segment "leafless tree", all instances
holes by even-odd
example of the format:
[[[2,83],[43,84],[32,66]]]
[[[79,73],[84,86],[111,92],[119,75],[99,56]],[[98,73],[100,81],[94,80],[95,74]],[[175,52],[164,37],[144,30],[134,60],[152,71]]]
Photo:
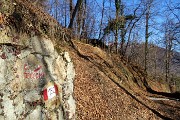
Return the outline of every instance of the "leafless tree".
[[[81,5],[82,4],[83,0],[78,0],[74,9],[74,10],[72,14],[72,19],[71,17],[70,22],[68,28],[72,28],[73,27],[73,23],[77,12]]]
[[[152,0],[147,0],[146,7],[147,9],[145,17],[146,18],[145,27],[145,58],[144,59],[145,63],[144,64],[145,72],[147,72],[147,61],[148,49],[148,45],[149,31],[148,33],[149,27],[149,21],[150,9],[151,5],[152,1],[151,3]]]

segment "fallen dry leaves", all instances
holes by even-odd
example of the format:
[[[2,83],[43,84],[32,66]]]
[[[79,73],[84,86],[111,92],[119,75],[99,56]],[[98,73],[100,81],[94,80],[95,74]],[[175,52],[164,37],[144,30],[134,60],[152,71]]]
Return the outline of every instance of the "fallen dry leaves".
[[[124,63],[121,63],[121,67],[123,67],[123,70],[118,70],[115,66],[113,68],[112,59],[107,57],[101,57],[106,55],[102,55],[107,53],[99,52],[99,47],[97,51],[98,52],[94,52],[96,48],[86,44],[75,42],[76,47],[78,48],[78,52],[88,59],[83,58],[78,55],[76,50],[69,48],[68,50],[70,53],[75,66],[76,76],[74,83],[75,87],[74,88],[74,94],[76,102],[77,110],[76,109],[77,116],[77,120],[155,120],[162,119],[151,110],[159,111],[157,112],[167,117],[177,119],[179,113],[178,108],[174,110],[174,107],[169,108],[161,106],[170,103],[157,103],[146,98],[152,94],[147,93],[143,87],[139,87],[138,85],[134,83],[132,79],[133,75],[137,77],[138,80],[140,80],[144,77],[139,76],[138,77],[139,73],[137,73],[131,69],[125,66]],[[133,74],[131,77],[127,76],[127,81],[122,81],[122,85],[129,93],[124,90],[112,81],[113,77],[110,76],[125,78],[125,72],[133,72],[128,74]],[[174,115],[170,114],[167,110],[171,110],[175,112]],[[137,101],[128,94],[134,94],[132,95],[136,97]],[[106,66],[111,63],[111,68]],[[173,105],[178,104],[176,101]],[[105,71],[110,73],[105,73]],[[138,81],[141,82],[143,81]]]

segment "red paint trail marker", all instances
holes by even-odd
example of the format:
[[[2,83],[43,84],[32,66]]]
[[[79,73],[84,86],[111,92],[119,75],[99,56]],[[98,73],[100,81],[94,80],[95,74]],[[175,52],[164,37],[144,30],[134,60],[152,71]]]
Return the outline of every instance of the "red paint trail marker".
[[[24,70],[28,70],[29,68],[28,64],[26,64],[28,63],[24,64]]]
[[[46,73],[42,72],[42,66],[37,65],[39,66],[34,70],[30,70],[30,68],[27,62],[25,65],[24,63],[24,78],[31,79],[37,79],[41,78],[45,76],[45,74]]]
[[[42,67],[43,66],[40,66],[33,71],[35,72],[39,71]]]
[[[45,101],[51,99],[56,96],[58,95],[58,88],[56,84],[55,84],[51,86],[50,86],[43,90],[43,96]]]

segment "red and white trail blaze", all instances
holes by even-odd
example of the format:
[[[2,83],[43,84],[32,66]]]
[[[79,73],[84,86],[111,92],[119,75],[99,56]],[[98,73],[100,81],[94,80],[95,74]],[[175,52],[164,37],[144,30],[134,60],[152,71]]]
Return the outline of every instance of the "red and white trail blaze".
[[[43,90],[43,97],[45,101],[51,99],[56,96],[57,96],[58,92],[58,88],[56,84],[55,84],[51,86],[50,86],[47,88]]]

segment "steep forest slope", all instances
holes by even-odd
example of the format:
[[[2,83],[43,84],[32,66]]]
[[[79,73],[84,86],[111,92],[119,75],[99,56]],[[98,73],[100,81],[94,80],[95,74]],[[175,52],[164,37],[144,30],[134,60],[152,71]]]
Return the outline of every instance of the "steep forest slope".
[[[77,118],[84,120],[92,119],[96,120],[103,119],[101,120],[108,119],[106,120],[113,119],[111,120],[130,119],[128,120],[137,119],[179,119],[180,110],[180,105],[178,101],[170,99],[161,95],[153,94],[149,93],[144,85],[144,81],[145,79],[142,70],[137,66],[130,64],[126,64],[128,63],[117,55],[109,55],[105,52],[98,48],[90,45],[75,41],[72,41],[74,50],[70,47],[63,48],[69,52],[72,57],[73,61],[75,65],[76,76],[75,81],[75,96],[77,108]],[[157,90],[163,88],[162,84],[156,84]]]
[[[11,28],[11,32],[15,31],[14,34],[17,34],[20,41],[24,45],[25,44],[23,40],[24,34],[29,37],[35,36],[42,36],[51,41],[53,50],[53,54],[49,53],[47,56],[42,50],[40,55],[35,55],[40,58],[45,57],[50,59],[58,57],[55,55],[66,56],[61,52],[67,51],[72,59],[61,57],[63,61],[58,61],[57,65],[64,63],[66,73],[64,78],[71,76],[71,81],[74,74],[73,70],[75,69],[74,91],[73,96],[75,98],[76,108],[76,119],[79,120],[147,120],[145,119],[154,120],[169,119],[178,120],[180,117],[180,105],[178,99],[179,99],[178,94],[171,94],[153,91],[141,68],[131,63],[129,63],[118,55],[109,54],[97,47],[82,43],[77,40],[73,39],[71,30],[66,29],[62,27],[49,15],[40,10],[25,0],[13,0],[13,2],[9,0],[5,1],[0,5],[4,8],[1,12],[5,15],[5,23],[0,23],[2,26],[7,26]],[[55,65],[47,60],[45,66],[43,63],[43,68],[49,76],[53,76],[55,72],[58,72],[62,78],[62,68]],[[41,108],[43,108],[43,104],[38,104],[38,109],[30,115],[33,118],[35,114],[43,114]],[[14,47],[16,45],[3,41],[1,45],[10,46]],[[43,48],[44,39],[37,39],[41,42],[40,46]],[[163,88],[163,85],[159,84],[158,87],[155,83],[157,90]],[[20,115],[25,115],[23,118],[29,119],[25,117],[30,113],[24,113]],[[18,112],[15,117],[19,115],[18,107],[14,107]],[[0,93],[1,100],[5,101],[3,96]],[[15,97],[14,92],[8,94]],[[56,114],[60,111],[58,110],[51,113]],[[69,64],[71,64],[71,69],[67,69]],[[55,117],[51,119],[62,119],[59,117]],[[54,73],[48,69],[54,69]],[[23,100],[21,99],[20,103],[24,104]],[[3,111],[6,112],[0,115],[2,117],[7,111]],[[74,64],[74,69],[72,69],[72,63]],[[69,111],[65,115],[69,116]],[[35,50],[35,54],[39,53]],[[27,85],[31,85],[30,81]],[[73,87],[71,83],[69,87]],[[68,105],[62,105],[66,106],[68,109]],[[16,36],[15,39],[11,39],[16,41]],[[5,107],[0,106],[4,109]],[[58,82],[57,77],[55,76]],[[26,49],[26,45],[24,49]],[[0,113],[2,113],[1,109]]]

